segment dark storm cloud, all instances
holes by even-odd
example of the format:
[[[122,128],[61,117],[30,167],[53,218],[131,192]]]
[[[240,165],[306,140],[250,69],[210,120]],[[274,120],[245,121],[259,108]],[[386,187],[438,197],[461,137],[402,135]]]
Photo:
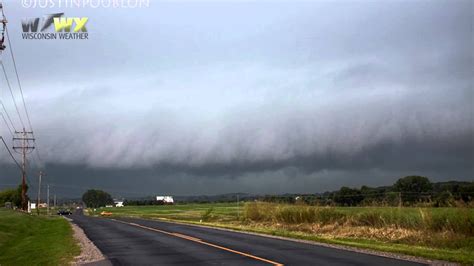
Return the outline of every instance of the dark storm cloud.
[[[337,188],[341,185],[384,185],[405,174],[424,174],[438,180],[455,179],[472,180],[474,155],[472,1],[458,1],[366,3],[281,2],[275,3],[160,3],[136,16],[124,13],[104,14],[97,10],[84,10],[91,22],[98,21],[101,25],[89,25],[91,39],[87,42],[54,43],[50,42],[34,43],[43,53],[34,52],[32,42],[18,40],[19,62],[25,74],[24,86],[43,158],[56,183],[78,194],[89,186],[103,187],[117,192],[140,193],[169,192],[183,194],[234,192],[311,192]],[[1,176],[13,177],[12,166],[6,167],[8,159],[2,150]],[[113,30],[118,15],[122,20],[120,31]],[[53,70],[42,67],[46,61]],[[134,33],[124,38],[123,32]]]

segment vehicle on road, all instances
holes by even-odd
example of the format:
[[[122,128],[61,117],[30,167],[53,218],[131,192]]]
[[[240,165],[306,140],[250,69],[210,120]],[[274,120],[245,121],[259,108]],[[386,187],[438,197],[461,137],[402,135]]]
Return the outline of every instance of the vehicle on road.
[[[72,215],[72,212],[69,210],[59,210],[57,213],[57,214],[62,216],[65,215]]]

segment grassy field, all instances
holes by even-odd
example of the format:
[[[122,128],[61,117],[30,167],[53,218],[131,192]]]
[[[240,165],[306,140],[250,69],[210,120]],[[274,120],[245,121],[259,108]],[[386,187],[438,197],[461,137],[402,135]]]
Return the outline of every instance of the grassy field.
[[[127,206],[119,208],[104,208],[98,209],[96,213],[106,210],[111,212],[115,215],[121,215],[148,218],[161,218],[185,221],[191,221],[198,222],[201,220],[209,220],[225,222],[238,221],[238,210],[243,211],[243,203],[237,208],[237,204],[221,203],[215,203],[213,204],[184,204],[172,205],[150,206]],[[206,217],[206,213],[210,214]]]
[[[104,208],[90,213],[93,215],[105,210],[116,216],[129,216],[153,219],[165,219],[268,234],[335,244],[339,244],[382,251],[393,252],[435,259],[459,262],[466,264],[474,264],[474,208],[419,208],[369,207],[316,207],[300,205],[291,205],[264,203],[246,203],[239,206],[235,203],[216,203],[214,204],[185,204],[158,206],[128,206],[121,208]]]
[[[73,237],[73,233],[71,228],[67,221],[58,217],[50,217],[30,215],[0,208],[0,265],[68,265],[73,258],[81,252]]]

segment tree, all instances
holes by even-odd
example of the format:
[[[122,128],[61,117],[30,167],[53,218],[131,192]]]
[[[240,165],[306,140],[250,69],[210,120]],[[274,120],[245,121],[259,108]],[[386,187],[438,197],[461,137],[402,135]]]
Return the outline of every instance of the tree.
[[[455,206],[455,201],[453,195],[448,191],[443,191],[445,192],[438,193],[435,198],[434,201],[434,206],[437,207],[450,207]]]
[[[433,186],[427,177],[419,176],[407,176],[399,179],[393,186],[395,191],[400,192],[402,196],[402,200],[405,202],[413,202],[417,201],[421,199],[422,193],[431,191]]]
[[[472,183],[469,185],[464,186],[459,189],[460,195],[462,200],[467,203],[468,202],[472,201],[474,198],[474,183]]]
[[[82,197],[83,202],[85,203],[87,207],[95,208],[102,207],[107,206],[105,205],[113,204],[113,200],[110,194],[101,190],[99,190],[91,189],[84,193]]]
[[[0,193],[0,206],[4,206],[5,202],[11,202],[13,205],[14,206],[20,207],[21,205],[21,194],[22,188],[20,184],[17,189],[8,189],[1,192]],[[26,186],[26,191],[28,191],[28,186]],[[27,197],[27,202],[29,199],[27,195]]]
[[[356,189],[352,189],[347,187],[342,187],[339,191],[335,193],[334,201],[339,204],[343,206],[355,206],[359,204],[364,198],[360,190]]]
[[[7,189],[0,192],[0,207],[3,207],[6,202],[11,202],[14,204],[13,202],[16,196],[17,192],[17,190],[15,189]]]

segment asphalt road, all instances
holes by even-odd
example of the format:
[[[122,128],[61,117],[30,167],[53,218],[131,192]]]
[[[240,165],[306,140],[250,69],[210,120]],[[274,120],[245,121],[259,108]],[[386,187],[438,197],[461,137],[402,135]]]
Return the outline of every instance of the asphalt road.
[[[79,214],[73,214],[70,218],[84,230],[86,234],[110,261],[114,265],[254,265],[381,265],[385,266],[396,265],[421,265],[417,263],[326,247],[296,242],[246,234],[179,224],[139,219],[125,218],[118,220],[103,218],[90,217]]]

